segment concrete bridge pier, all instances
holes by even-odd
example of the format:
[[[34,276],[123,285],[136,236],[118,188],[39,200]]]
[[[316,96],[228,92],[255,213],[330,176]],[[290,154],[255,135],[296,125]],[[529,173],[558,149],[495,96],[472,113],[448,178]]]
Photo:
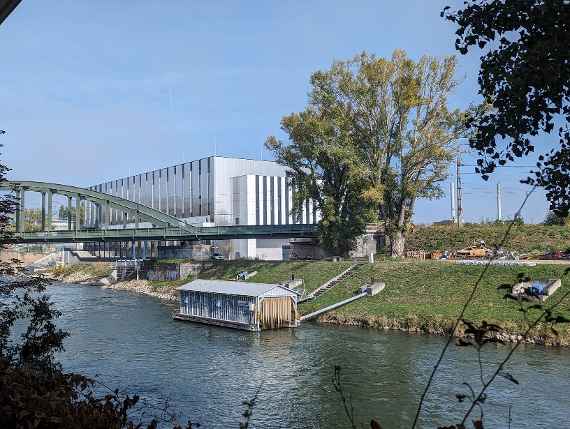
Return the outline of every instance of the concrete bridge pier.
[[[53,204],[53,193],[51,189],[46,192],[47,206],[45,218],[46,220],[45,225],[43,230],[46,231],[51,231],[52,229]]]
[[[67,208],[68,215],[67,218],[68,224],[67,228],[69,232],[70,231],[72,230],[72,196],[70,195],[67,196],[68,201]]]
[[[15,214],[16,222],[16,232],[22,232],[24,228],[24,222],[25,200],[25,189],[21,188],[16,190],[16,210]]]
[[[74,228],[76,232],[81,229],[81,206],[82,198],[80,194],[76,194],[75,199],[75,219]]]
[[[41,231],[45,231],[46,229],[46,192],[41,192]]]

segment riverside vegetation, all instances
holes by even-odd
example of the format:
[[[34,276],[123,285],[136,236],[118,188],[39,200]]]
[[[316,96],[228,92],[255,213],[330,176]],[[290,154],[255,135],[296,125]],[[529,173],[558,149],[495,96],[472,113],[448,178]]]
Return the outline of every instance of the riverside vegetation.
[[[408,235],[407,244],[407,250],[441,251],[446,250],[451,251],[458,250],[481,240],[485,241],[488,247],[492,247],[500,242],[508,227],[508,223],[493,223],[491,224],[467,224],[459,228],[454,225],[443,225],[415,226],[412,232]],[[520,254],[526,254],[533,256],[555,251],[564,251],[570,248],[570,226],[528,224],[526,225],[516,225],[511,229],[507,245],[508,250],[514,251]]]
[[[447,335],[468,294],[481,272],[482,266],[461,265],[442,261],[386,260],[378,260],[375,264],[361,264],[354,270],[353,274],[313,301],[301,304],[300,311],[306,314],[352,296],[361,286],[372,281],[384,281],[387,285],[386,289],[378,295],[357,301],[323,316],[319,320],[324,323],[343,324],[382,329],[393,329],[416,333]],[[465,316],[470,321],[496,323],[504,327],[506,335],[503,339],[516,342],[526,326],[523,314],[514,303],[504,300],[505,290],[499,287],[516,283],[520,275],[536,278],[562,278],[562,287],[550,300],[570,290],[570,285],[565,276],[566,267],[558,265],[539,265],[534,267],[524,266],[491,266],[483,280]],[[305,291],[310,292],[350,266],[352,262],[307,261],[267,262],[242,260],[218,262],[200,272],[200,278],[233,280],[240,271],[258,271],[257,275],[248,281],[253,282],[282,283],[290,279],[291,274],[303,279]],[[176,287],[192,279],[181,279],[176,281],[135,281],[118,283],[112,288],[130,290],[169,299],[177,299]],[[556,335],[546,324],[538,325],[529,336],[528,341],[540,344],[570,346],[570,326],[562,325]],[[70,273],[65,279],[82,278],[81,272],[85,269],[92,273],[94,269],[86,265],[76,265],[67,269]],[[563,302],[558,309],[561,314],[570,317],[570,302]],[[98,267],[99,272],[104,273],[105,269]]]

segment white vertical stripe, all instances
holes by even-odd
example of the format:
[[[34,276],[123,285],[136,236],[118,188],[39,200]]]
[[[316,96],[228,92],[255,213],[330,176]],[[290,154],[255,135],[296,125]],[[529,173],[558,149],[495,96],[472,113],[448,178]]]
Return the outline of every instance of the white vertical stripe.
[[[258,191],[259,199],[259,225],[263,225],[264,224],[263,217],[264,219],[263,212],[264,208],[263,193],[263,176],[258,176],[259,178],[259,187]]]
[[[273,204],[274,209],[273,212],[273,220],[272,224],[276,225],[278,222],[279,205],[278,202],[278,180],[277,176],[273,176],[272,178],[273,182],[274,195]]]

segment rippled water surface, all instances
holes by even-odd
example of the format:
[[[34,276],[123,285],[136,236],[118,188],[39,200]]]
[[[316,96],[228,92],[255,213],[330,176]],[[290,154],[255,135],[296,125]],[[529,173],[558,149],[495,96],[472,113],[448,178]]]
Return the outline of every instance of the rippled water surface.
[[[371,418],[377,418],[384,428],[409,427],[419,395],[444,341],[438,337],[414,336],[354,328],[326,327],[308,324],[294,330],[267,331],[257,334],[174,321],[171,317],[174,308],[151,297],[87,286],[54,285],[48,290],[63,315],[59,325],[72,333],[61,359],[66,370],[80,372],[97,377],[107,385],[141,395],[152,404],[161,404],[165,399],[182,418],[188,418],[206,428],[238,428],[243,400],[250,398],[260,389],[250,428],[349,428],[338,396],[331,383],[334,366],[341,365],[344,387],[353,404],[357,421],[367,427]],[[513,428],[537,428],[570,427],[570,350],[525,346],[516,355],[508,369],[520,382],[519,386],[501,378],[490,392],[485,410],[487,427],[507,428],[510,407]],[[451,423],[452,417],[462,415],[463,404],[457,405],[454,395],[462,390],[461,382],[467,381],[477,385],[478,368],[473,350],[452,348],[439,374],[426,404],[422,427],[436,428],[438,424]],[[509,350],[507,346],[499,346],[484,353],[483,360],[487,370]]]

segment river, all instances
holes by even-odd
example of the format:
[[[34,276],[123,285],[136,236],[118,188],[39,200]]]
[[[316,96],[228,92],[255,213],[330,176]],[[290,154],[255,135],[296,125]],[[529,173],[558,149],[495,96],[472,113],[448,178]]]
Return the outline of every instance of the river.
[[[254,428],[350,428],[332,380],[335,365],[341,366],[344,389],[352,402],[359,427],[369,427],[370,418],[377,418],[385,429],[410,427],[418,398],[444,342],[443,338],[308,324],[293,330],[266,331],[258,334],[175,321],[170,317],[175,308],[152,297],[126,292],[79,285],[52,285],[48,290],[63,315],[58,324],[72,334],[65,342],[66,350],[59,356],[65,369],[96,377],[108,386],[141,395],[150,404],[159,406],[168,400],[169,407],[181,417],[200,423],[202,428],[238,428],[244,401],[259,392],[250,426]],[[526,345],[517,352],[508,369],[519,381],[519,386],[501,377],[490,391],[485,408],[486,427],[507,428],[510,408],[512,428],[537,428],[570,427],[570,350]],[[460,383],[467,381],[478,387],[478,366],[473,349],[452,347],[442,366],[425,407],[420,427],[430,428],[453,423],[453,418],[461,415],[465,405],[456,403],[455,394],[466,390]],[[486,371],[508,351],[509,346],[490,346],[482,357]]]

